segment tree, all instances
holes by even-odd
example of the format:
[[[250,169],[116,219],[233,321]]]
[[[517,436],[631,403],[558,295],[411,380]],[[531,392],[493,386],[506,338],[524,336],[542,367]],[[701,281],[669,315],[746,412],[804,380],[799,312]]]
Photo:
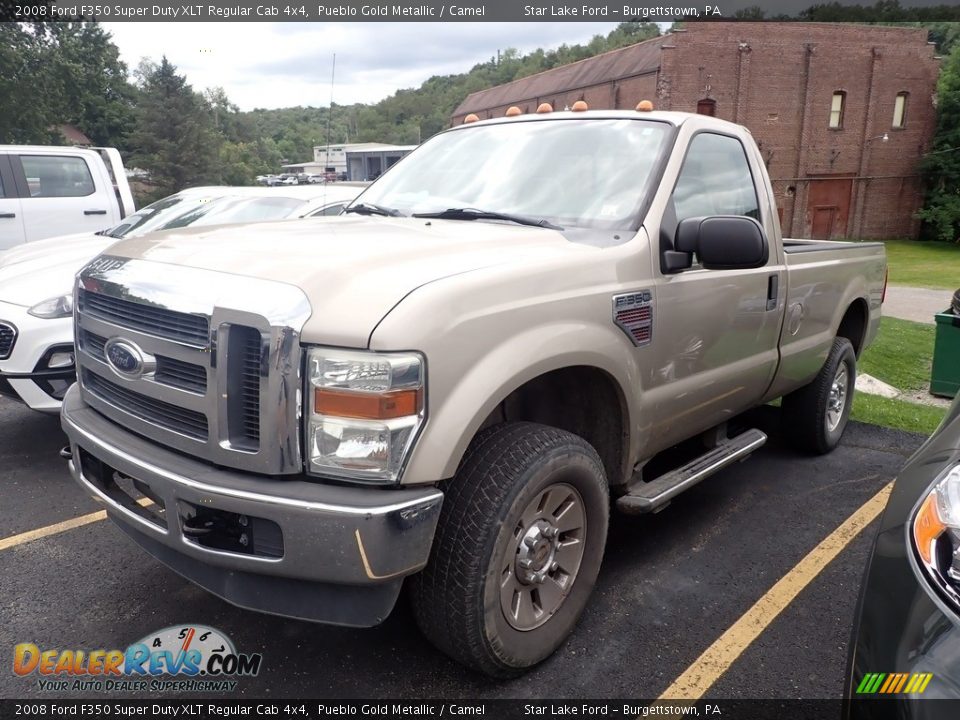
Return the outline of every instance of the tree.
[[[67,123],[75,125],[98,144],[123,147],[123,141],[132,119],[134,89],[127,80],[127,69],[109,35],[98,24],[89,22],[61,22],[57,23],[0,23],[0,99],[0,143],[56,143],[64,141],[54,127]]]
[[[918,216],[925,221],[932,235],[940,240],[957,241],[960,236],[960,45],[955,45],[943,63],[937,89],[937,124],[931,150],[923,161],[922,169],[927,185],[926,201]]]
[[[119,58],[119,50],[99,24],[90,22],[48,23],[54,49],[50,54],[49,69],[59,80],[62,90],[55,102],[62,108],[60,121],[72,124],[79,128],[98,145],[119,147],[125,150],[125,140],[133,122],[135,95],[135,89],[127,79],[127,66]]]
[[[21,144],[29,143],[48,144],[56,142],[60,136],[53,128],[62,118],[51,99],[58,97],[61,85],[46,63],[49,56],[48,39],[41,24],[2,22],[0,26],[0,121],[0,143]]]
[[[164,56],[158,66],[145,68],[136,114],[136,123],[129,141],[135,150],[131,163],[149,172],[152,184],[156,187],[156,196],[161,197],[193,185],[209,184],[218,174],[216,159],[219,139],[215,131],[212,113],[204,98],[193,89]]]

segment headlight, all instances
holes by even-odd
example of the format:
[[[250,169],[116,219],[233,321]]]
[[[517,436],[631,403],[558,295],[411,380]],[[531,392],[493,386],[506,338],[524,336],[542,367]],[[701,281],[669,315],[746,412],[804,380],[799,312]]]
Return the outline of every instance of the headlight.
[[[927,573],[937,586],[956,602],[960,603],[960,465],[954,467],[936,483],[921,504],[912,522],[912,534],[916,550]]]
[[[423,358],[417,354],[394,354],[313,348],[308,351],[308,472],[339,478],[385,483],[396,482],[424,417],[425,402]]]
[[[28,309],[28,313],[36,317],[46,319],[52,319],[68,317],[72,315],[73,307],[73,297],[72,293],[67,293],[41,302]]]

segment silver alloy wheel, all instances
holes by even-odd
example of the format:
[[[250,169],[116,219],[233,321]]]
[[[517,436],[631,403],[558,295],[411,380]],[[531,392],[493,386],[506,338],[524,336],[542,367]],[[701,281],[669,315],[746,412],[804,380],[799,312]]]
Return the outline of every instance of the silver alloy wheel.
[[[541,626],[558,611],[573,586],[583,557],[586,534],[586,517],[583,499],[575,488],[565,483],[553,483],[539,492],[525,508],[516,525],[502,563],[500,594],[501,608],[507,622],[516,630],[529,631]]]
[[[837,428],[841,421],[846,403],[849,387],[849,376],[847,365],[841,361],[838,367],[830,388],[825,419],[827,431],[832,432]]]

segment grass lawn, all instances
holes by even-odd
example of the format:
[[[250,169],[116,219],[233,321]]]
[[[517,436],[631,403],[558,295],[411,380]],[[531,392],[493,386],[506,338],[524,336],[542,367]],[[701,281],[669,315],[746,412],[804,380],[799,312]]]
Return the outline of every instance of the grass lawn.
[[[858,363],[858,371],[869,374],[905,392],[928,389],[930,378],[936,326],[890,317],[882,317],[878,336],[863,354]]]
[[[885,242],[889,273],[889,282],[893,284],[937,289],[956,290],[960,285],[960,244],[932,241],[892,240]]]
[[[858,361],[858,372],[867,373],[905,392],[926,392],[929,385],[935,334],[935,326],[893,318],[883,317],[877,338]],[[934,430],[945,414],[946,409],[909,402],[901,399],[889,399],[857,392],[850,418],[863,422],[928,434]]]
[[[941,408],[913,403],[897,399],[890,399],[856,392],[850,416],[852,420],[929,435],[935,430],[945,415],[945,410]]]

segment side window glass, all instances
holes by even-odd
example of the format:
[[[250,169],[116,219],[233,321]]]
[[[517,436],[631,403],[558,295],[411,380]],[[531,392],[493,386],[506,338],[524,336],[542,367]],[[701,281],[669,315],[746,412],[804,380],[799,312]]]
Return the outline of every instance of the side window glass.
[[[742,215],[759,220],[759,206],[754,182],[743,146],[736,138],[709,133],[699,133],[691,142],[672,197],[677,222],[692,217],[716,215]]]
[[[334,216],[339,215],[345,206],[346,203],[338,203],[327,207],[322,210],[321,215],[324,216]]]
[[[6,196],[4,189],[2,177],[0,177],[0,198],[5,198]]]
[[[31,197],[39,198],[62,197],[82,197],[95,193],[95,185],[86,161],[80,157],[57,156],[33,156],[23,155],[21,160]]]

